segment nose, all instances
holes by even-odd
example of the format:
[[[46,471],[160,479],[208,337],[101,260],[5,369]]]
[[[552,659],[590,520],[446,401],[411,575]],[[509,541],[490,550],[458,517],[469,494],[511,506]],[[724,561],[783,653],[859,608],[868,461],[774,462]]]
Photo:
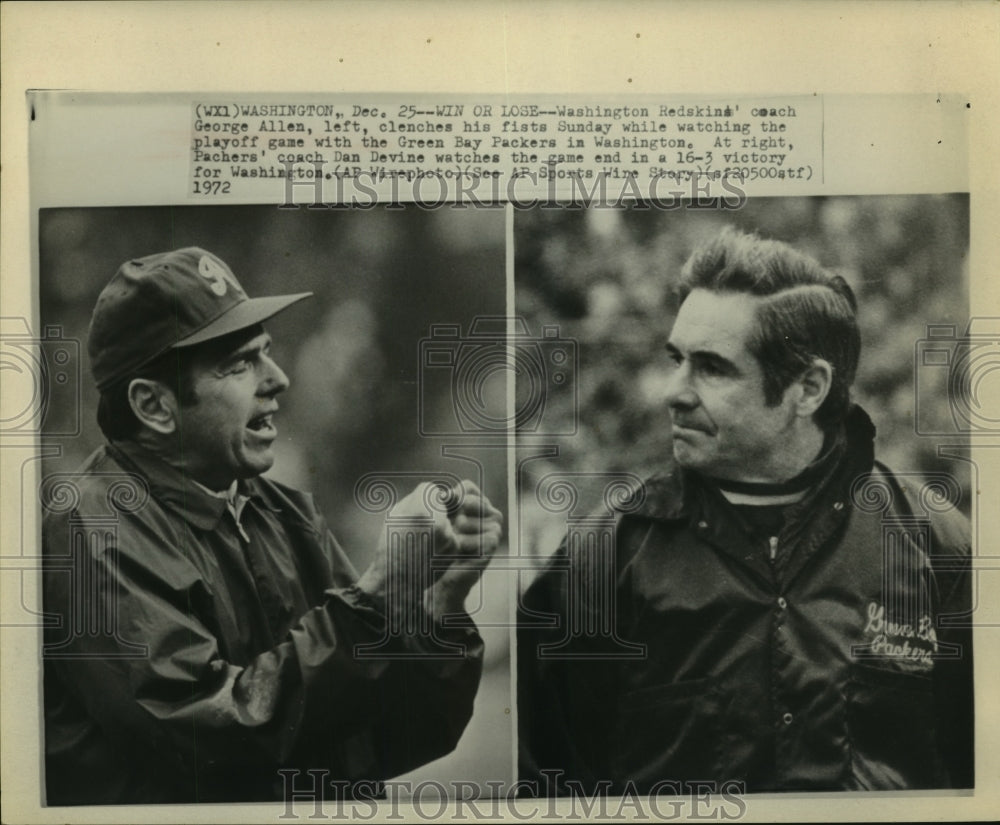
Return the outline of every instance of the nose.
[[[263,367],[261,384],[260,385],[260,394],[265,395],[275,395],[280,393],[287,389],[290,384],[288,377],[276,362],[268,355],[262,355],[261,358]]]
[[[666,402],[671,409],[686,411],[696,408],[701,401],[691,385],[688,363],[684,363],[674,368],[668,378],[665,392]]]

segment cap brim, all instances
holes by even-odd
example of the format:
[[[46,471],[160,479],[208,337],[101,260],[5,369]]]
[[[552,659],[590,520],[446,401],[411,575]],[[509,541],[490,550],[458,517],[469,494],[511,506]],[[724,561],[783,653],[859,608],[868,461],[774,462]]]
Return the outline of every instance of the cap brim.
[[[303,299],[313,296],[312,291],[298,294],[252,298],[237,304],[202,328],[172,345],[173,348],[192,346],[245,328],[264,321]]]

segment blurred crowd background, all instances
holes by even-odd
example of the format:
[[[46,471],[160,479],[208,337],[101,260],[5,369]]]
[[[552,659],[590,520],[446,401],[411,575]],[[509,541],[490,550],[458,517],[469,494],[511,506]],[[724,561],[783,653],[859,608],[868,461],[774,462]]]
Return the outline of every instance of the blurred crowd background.
[[[575,431],[575,435],[544,440],[527,433],[520,439],[519,456],[524,463],[518,482],[521,518],[520,553],[546,555],[554,550],[565,527],[565,514],[546,511],[535,494],[539,479],[554,472],[592,473],[629,472],[643,477],[657,471],[671,455],[669,416],[662,394],[669,366],[664,347],[676,312],[674,290],[680,270],[692,251],[728,225],[789,243],[847,279],[858,297],[863,349],[854,396],[877,423],[877,455],[897,472],[951,472],[963,487],[962,508],[969,512],[968,463],[938,458],[937,445],[965,441],[949,407],[947,367],[916,365],[915,354],[930,324],[953,324],[961,336],[969,319],[968,262],[969,224],[967,195],[945,195],[752,199],[736,210],[682,208],[670,211],[653,208],[531,209],[515,214],[515,265],[516,311],[536,333],[547,325],[558,326],[559,337],[576,343],[575,381],[547,382],[543,429],[555,433]],[[598,504],[603,481],[599,475],[579,485],[581,512]],[[551,359],[540,344],[522,357],[552,372]],[[531,457],[540,444],[557,443],[559,455]],[[920,430],[952,435],[931,437],[916,434]]]
[[[124,260],[189,245],[207,248],[228,263],[250,296],[313,290],[315,298],[297,305],[268,322],[275,358],[291,379],[291,387],[279,400],[277,458],[270,476],[310,492],[359,571],[369,565],[385,514],[367,512],[355,502],[355,484],[368,473],[413,473],[397,482],[401,497],[423,477],[441,471],[477,481],[495,504],[507,510],[507,476],[503,451],[456,448],[452,384],[438,379],[429,392],[420,385],[422,341],[430,338],[433,324],[457,325],[464,336],[476,316],[505,314],[505,223],[503,209],[457,209],[379,208],[364,210],[281,210],[274,206],[212,207],[51,209],[40,212],[39,316],[42,328],[80,342],[79,381],[82,402],[76,410],[65,385],[56,388],[43,428],[46,433],[71,432],[78,416],[80,436],[45,438],[45,446],[58,446],[60,454],[44,458],[43,472],[72,472],[103,440],[95,419],[97,400],[86,357],[86,335],[92,308],[101,290]],[[472,591],[469,606],[486,642],[486,671],[472,723],[456,752],[419,770],[417,778],[509,781],[512,771],[507,573],[487,571],[481,591]],[[441,454],[446,443],[469,460]],[[440,436],[421,437],[419,425]]]

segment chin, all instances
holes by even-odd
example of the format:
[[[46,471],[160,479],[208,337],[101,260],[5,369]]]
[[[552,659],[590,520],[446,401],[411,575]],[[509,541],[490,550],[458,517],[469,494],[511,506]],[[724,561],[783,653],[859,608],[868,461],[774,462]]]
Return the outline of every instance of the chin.
[[[698,462],[697,451],[692,450],[690,446],[684,442],[675,439],[673,446],[673,455],[678,464],[685,467],[697,468]]]
[[[274,459],[271,455],[264,457],[258,457],[251,461],[245,461],[242,465],[240,473],[240,477],[244,479],[248,479],[256,477],[270,470],[274,463]]]
[[[674,453],[675,460],[679,466],[687,470],[695,471],[703,475],[715,476],[712,460],[697,451],[683,448],[679,450],[675,448]]]

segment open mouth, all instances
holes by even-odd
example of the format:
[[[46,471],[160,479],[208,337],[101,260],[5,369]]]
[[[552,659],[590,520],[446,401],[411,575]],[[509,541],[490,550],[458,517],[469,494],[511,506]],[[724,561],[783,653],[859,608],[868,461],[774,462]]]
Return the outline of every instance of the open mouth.
[[[273,422],[273,411],[254,416],[247,424],[247,429],[259,434],[272,436],[276,434],[276,429]]]

